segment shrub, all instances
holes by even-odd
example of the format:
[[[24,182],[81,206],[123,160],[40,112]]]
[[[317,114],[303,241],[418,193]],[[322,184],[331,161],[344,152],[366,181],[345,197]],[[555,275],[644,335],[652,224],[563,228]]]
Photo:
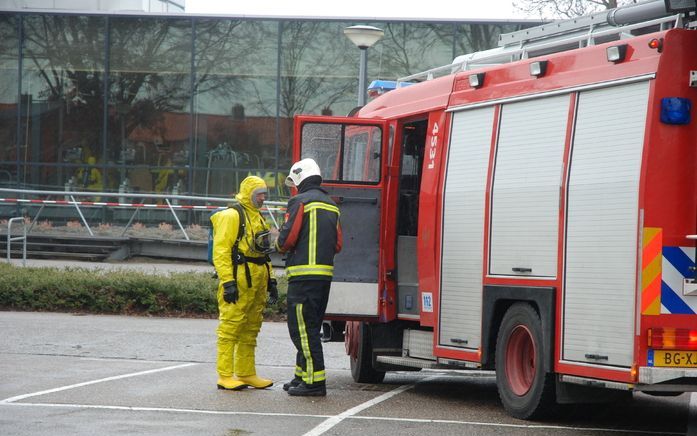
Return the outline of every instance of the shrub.
[[[81,268],[25,268],[2,263],[0,267],[0,310],[79,312],[106,314],[133,314],[169,316],[217,317],[217,302],[216,298],[217,282],[209,273],[171,273],[167,275],[154,275],[130,270],[98,271]],[[277,319],[285,314],[285,292],[287,285],[284,278],[279,278],[280,299],[277,304],[266,309],[267,317]]]

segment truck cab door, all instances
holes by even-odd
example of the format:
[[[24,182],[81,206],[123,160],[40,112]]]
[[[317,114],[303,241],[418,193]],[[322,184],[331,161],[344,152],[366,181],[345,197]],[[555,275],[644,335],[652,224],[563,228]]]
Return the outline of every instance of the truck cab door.
[[[305,158],[313,158],[319,165],[323,179],[322,186],[336,202],[340,210],[340,217],[343,235],[343,250],[335,256],[334,274],[326,316],[340,319],[371,318],[380,316],[380,291],[384,285],[381,281],[380,264],[380,237],[382,230],[383,189],[386,169],[388,138],[387,122],[382,120],[335,117],[296,116],[295,120],[293,157],[295,161]]]

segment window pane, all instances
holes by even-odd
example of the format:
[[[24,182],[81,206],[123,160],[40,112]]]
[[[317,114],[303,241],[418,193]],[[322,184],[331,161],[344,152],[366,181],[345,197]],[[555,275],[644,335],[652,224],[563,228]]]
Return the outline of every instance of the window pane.
[[[392,80],[443,65],[449,64],[452,60],[454,26],[450,24],[407,23],[385,23],[377,26],[385,30],[385,37],[369,50],[369,65],[380,66],[376,76],[372,76],[373,68],[369,69],[370,77],[376,77]]]
[[[24,37],[21,110],[22,118],[20,160],[25,163],[20,178],[21,182],[38,187],[51,188],[62,185],[77,175],[80,165],[102,163],[104,52],[105,18],[101,17],[45,15],[24,17],[23,24]]]
[[[196,22],[195,53],[195,97],[194,192],[210,196],[225,196],[238,191],[240,181],[250,174],[257,175],[265,179],[273,198],[287,195],[282,182],[285,176],[279,178],[275,171],[276,167],[277,132],[276,117],[278,24],[273,22],[203,19]]]
[[[16,17],[8,15],[0,15],[0,187],[14,187],[17,180],[16,160],[17,156],[17,118],[18,42],[16,23]]]
[[[373,126],[346,126],[346,136],[345,147],[343,155],[343,173],[342,180],[347,182],[351,181],[356,182],[370,182],[374,183],[379,181],[380,161],[380,148],[382,139],[381,130]]]
[[[107,156],[109,163],[114,165],[107,175],[106,182],[112,190],[124,185],[133,191],[167,193],[187,191],[189,173],[191,120],[190,111],[192,25],[189,19],[117,18],[111,20],[111,30]]]
[[[360,52],[343,33],[343,29],[354,23],[342,22],[293,21],[283,22],[281,58],[280,99],[281,133],[282,167],[286,168],[290,166],[290,146],[293,136],[292,117],[297,114],[347,115],[356,105]],[[373,67],[378,63],[369,65],[369,72]]]
[[[339,159],[341,147],[342,135],[342,125],[336,124],[310,124],[303,125],[301,158],[313,158],[320,168],[321,174],[324,180],[339,180]]]
[[[513,32],[528,27],[538,24],[539,23],[532,23],[528,25],[514,24],[500,24],[491,23],[487,24],[464,24],[456,25],[455,49],[456,51],[455,56],[457,56],[498,47],[499,34]]]
[[[377,183],[380,179],[380,171],[382,135],[381,128],[374,126],[308,123],[303,125],[301,158],[313,158],[319,165],[323,179],[329,181],[352,183]]]

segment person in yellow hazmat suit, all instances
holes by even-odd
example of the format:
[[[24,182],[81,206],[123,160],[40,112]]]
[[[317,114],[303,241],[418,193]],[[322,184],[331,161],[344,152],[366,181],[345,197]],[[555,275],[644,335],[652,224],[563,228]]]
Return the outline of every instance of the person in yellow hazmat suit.
[[[102,189],[102,173],[95,167],[96,163],[96,158],[91,156],[87,158],[87,165],[91,166],[91,168],[80,168],[77,172],[76,178],[81,187],[89,190],[98,191]]]
[[[92,156],[87,158],[87,164],[91,166],[91,168],[86,168],[84,167],[79,169],[76,175],[77,180],[81,187],[87,190],[98,192],[103,190],[103,179],[101,171],[95,167],[96,163],[96,158]],[[101,197],[94,197],[93,201],[99,201]]]
[[[267,186],[260,177],[250,176],[242,181],[239,192],[235,197],[241,207],[232,207],[211,215],[213,230],[213,263],[219,278],[217,297],[219,309],[219,325],[217,331],[217,371],[219,376],[217,384],[219,389],[238,390],[250,387],[261,389],[271,386],[274,381],[257,376],[255,365],[255,352],[258,334],[262,325],[263,311],[268,301],[274,304],[278,297],[276,281],[268,254],[272,251],[273,244],[269,239],[269,227],[260,211],[267,194]]]

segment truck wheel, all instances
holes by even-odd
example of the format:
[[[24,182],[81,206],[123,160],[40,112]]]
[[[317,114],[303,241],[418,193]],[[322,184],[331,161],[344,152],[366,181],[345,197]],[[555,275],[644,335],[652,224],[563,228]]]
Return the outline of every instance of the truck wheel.
[[[373,358],[372,345],[370,339],[370,327],[367,323],[361,322],[353,321],[346,323],[345,334],[345,342],[347,354],[349,355],[351,372],[354,381],[360,383],[382,383],[386,372],[375,370],[373,366]]]
[[[545,352],[540,317],[530,305],[525,303],[516,303],[508,309],[502,321],[498,334],[496,346],[495,363],[498,393],[506,411],[514,417],[521,419],[533,419],[541,416],[548,412],[555,405],[554,374],[545,372],[544,361]]]

